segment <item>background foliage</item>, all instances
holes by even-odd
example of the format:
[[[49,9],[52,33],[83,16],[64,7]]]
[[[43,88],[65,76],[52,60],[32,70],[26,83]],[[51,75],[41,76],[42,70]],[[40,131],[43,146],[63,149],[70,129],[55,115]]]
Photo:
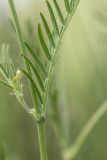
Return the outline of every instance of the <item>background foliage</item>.
[[[107,75],[106,71],[107,65],[107,47],[106,43],[107,39],[107,4],[106,0],[98,0],[93,2],[92,0],[81,0],[80,4],[73,19],[69,26],[63,39],[62,47],[59,54],[58,63],[56,67],[56,76],[55,78],[56,88],[59,94],[58,106],[60,111],[61,119],[67,138],[68,142],[67,143],[71,145],[74,141],[79,132],[86,122],[97,108],[107,99]],[[7,89],[0,85],[0,153],[1,157],[5,156],[6,159],[13,160],[11,159],[19,160],[23,160],[38,159],[38,142],[34,135],[37,134],[36,129],[33,122],[23,110],[17,102],[15,97],[9,95]],[[32,1],[24,3],[24,0],[23,1],[24,5],[20,1],[14,0],[17,6],[19,17],[23,30],[24,37],[34,46],[37,51],[41,51],[38,41],[37,32],[37,23],[40,19],[39,12],[41,11],[48,16],[48,12],[44,1]],[[105,115],[92,133],[87,140],[77,158],[77,160],[85,159],[90,160],[103,160],[107,159],[106,147],[107,147],[106,137],[107,133],[107,126],[106,124],[107,116]],[[0,46],[4,43],[10,43],[10,55],[15,62],[16,66],[21,63],[18,54],[19,49],[15,34],[10,24],[10,11],[7,9],[3,9],[1,4],[0,9]],[[49,123],[47,127],[47,133],[48,149],[49,159],[53,159],[60,160],[60,147],[59,140],[54,131],[50,123]],[[26,94],[26,97],[30,103],[29,95]],[[36,154],[35,151],[35,146],[36,148]]]

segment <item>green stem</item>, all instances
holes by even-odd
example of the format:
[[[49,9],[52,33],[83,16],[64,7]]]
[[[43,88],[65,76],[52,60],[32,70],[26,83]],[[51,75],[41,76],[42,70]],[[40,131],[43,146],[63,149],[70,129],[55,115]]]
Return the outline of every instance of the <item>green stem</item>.
[[[72,11],[72,14],[68,14],[66,20],[66,22],[65,27],[64,25],[59,39],[57,43],[56,48],[53,55],[51,62],[49,62],[49,66],[48,70],[47,74],[48,72],[48,77],[47,75],[48,79],[47,77],[46,91],[44,95],[43,110],[44,114],[46,111],[46,106],[47,100],[47,96],[49,92],[49,88],[51,83],[51,79],[53,74],[52,70],[55,63],[55,62],[57,55],[58,50],[59,51],[62,39],[67,28],[73,16],[78,5],[80,1],[81,0],[78,0],[76,3],[76,4]]]
[[[41,160],[47,160],[47,152],[46,143],[46,139],[45,126],[45,121],[43,121],[37,124],[38,134],[39,140],[40,152]]]
[[[26,49],[24,43],[22,34],[21,29],[18,18],[17,14],[13,0],[8,0],[11,10],[13,17],[15,28],[19,44],[21,52],[21,54],[27,54],[26,51]],[[40,147],[41,160],[47,160],[46,147],[45,129],[45,122],[40,122],[42,123],[38,123],[37,128],[38,126],[38,132]],[[30,86],[32,94],[32,98],[34,103],[36,115],[36,119],[39,115],[40,117],[40,109],[36,98],[36,94],[35,89],[30,82]],[[28,63],[27,64],[25,60],[25,66],[27,70],[29,75],[30,75],[31,78],[32,76],[31,71],[29,66]]]
[[[64,156],[64,160],[73,160],[77,155],[85,141],[95,126],[102,117],[103,116],[106,111],[107,113],[107,100],[103,105],[102,104],[90,119],[83,129],[82,130],[74,143],[73,146],[72,146],[66,150],[66,153],[65,151],[63,158]]]
[[[9,4],[12,14],[15,28],[19,44],[21,52],[21,54],[27,54],[26,51],[26,50],[22,34],[20,25],[17,14],[15,6],[13,0],[8,0]],[[37,114],[37,117],[40,112],[39,106],[38,106],[35,93],[35,90],[31,83],[29,81],[30,85],[30,89],[31,88],[33,103],[34,101],[36,116]],[[31,71],[29,65],[25,60],[24,63],[25,61],[25,66],[27,70],[29,75],[32,77]]]
[[[9,4],[12,14],[14,22],[15,29],[17,36],[20,48],[21,52],[25,54],[26,54],[26,51],[25,46],[23,42],[23,38],[20,26],[17,14],[13,0],[8,0]]]

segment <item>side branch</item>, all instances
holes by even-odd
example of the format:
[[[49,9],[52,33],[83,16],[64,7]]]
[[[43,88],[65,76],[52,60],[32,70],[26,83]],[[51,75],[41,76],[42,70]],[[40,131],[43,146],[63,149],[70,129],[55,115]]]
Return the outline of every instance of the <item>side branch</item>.
[[[77,155],[85,141],[91,132],[94,128],[95,126],[106,112],[107,112],[107,100],[103,105],[102,104],[90,119],[80,133],[73,145],[74,146],[72,146],[65,151],[64,156],[64,160],[73,160]]]

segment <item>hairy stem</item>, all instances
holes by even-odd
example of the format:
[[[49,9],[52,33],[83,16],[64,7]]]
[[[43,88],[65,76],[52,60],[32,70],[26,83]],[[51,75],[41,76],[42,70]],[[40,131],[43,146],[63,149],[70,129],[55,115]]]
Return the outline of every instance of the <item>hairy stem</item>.
[[[41,159],[42,160],[47,160],[47,152],[46,143],[46,139],[45,126],[45,121],[41,121],[43,122],[37,124],[38,133],[39,141],[40,151],[41,155],[40,153]]]
[[[80,133],[73,145],[74,146],[72,146],[66,150],[66,152],[64,154],[64,160],[71,160],[75,159],[75,158],[80,150],[85,141],[95,126],[105,113],[107,110],[107,100],[103,105],[102,104],[90,119]]]

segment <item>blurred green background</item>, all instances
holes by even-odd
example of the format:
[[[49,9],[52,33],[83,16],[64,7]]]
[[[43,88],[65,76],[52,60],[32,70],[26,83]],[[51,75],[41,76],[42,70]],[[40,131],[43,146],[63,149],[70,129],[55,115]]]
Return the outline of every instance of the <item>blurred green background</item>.
[[[89,0],[81,0],[77,10],[63,38],[62,45],[61,50],[60,48],[59,56],[55,70],[56,88],[59,92],[58,106],[60,111],[62,125],[66,134],[67,140],[67,144],[71,145],[75,140],[80,131],[87,121],[91,116],[97,109],[107,98],[107,0],[95,0],[97,1]],[[10,95],[8,90],[2,86],[0,86],[0,156],[0,160],[4,160],[3,157],[4,155],[6,160],[30,160],[39,159],[39,153],[36,126],[26,113],[20,106],[17,101],[15,97]],[[28,41],[34,46],[37,51],[41,51],[39,44],[37,34],[37,24],[40,19],[39,12],[43,12],[48,17],[48,12],[46,8],[45,1],[41,0],[31,0],[29,1],[25,0],[21,1],[15,0],[19,17],[23,31],[24,38]],[[107,160],[107,114],[105,114],[86,141],[76,159],[79,160]],[[9,8],[7,1],[1,0],[0,9],[0,48],[3,43],[10,43],[10,55],[17,67],[21,63],[22,63],[18,55],[19,51],[19,47],[17,41],[16,36],[12,28],[9,20],[11,16]],[[60,147],[60,141],[53,128],[51,125],[50,120],[48,118],[47,131],[48,154],[50,160],[61,160]],[[61,5],[63,5],[62,0],[60,1]]]

